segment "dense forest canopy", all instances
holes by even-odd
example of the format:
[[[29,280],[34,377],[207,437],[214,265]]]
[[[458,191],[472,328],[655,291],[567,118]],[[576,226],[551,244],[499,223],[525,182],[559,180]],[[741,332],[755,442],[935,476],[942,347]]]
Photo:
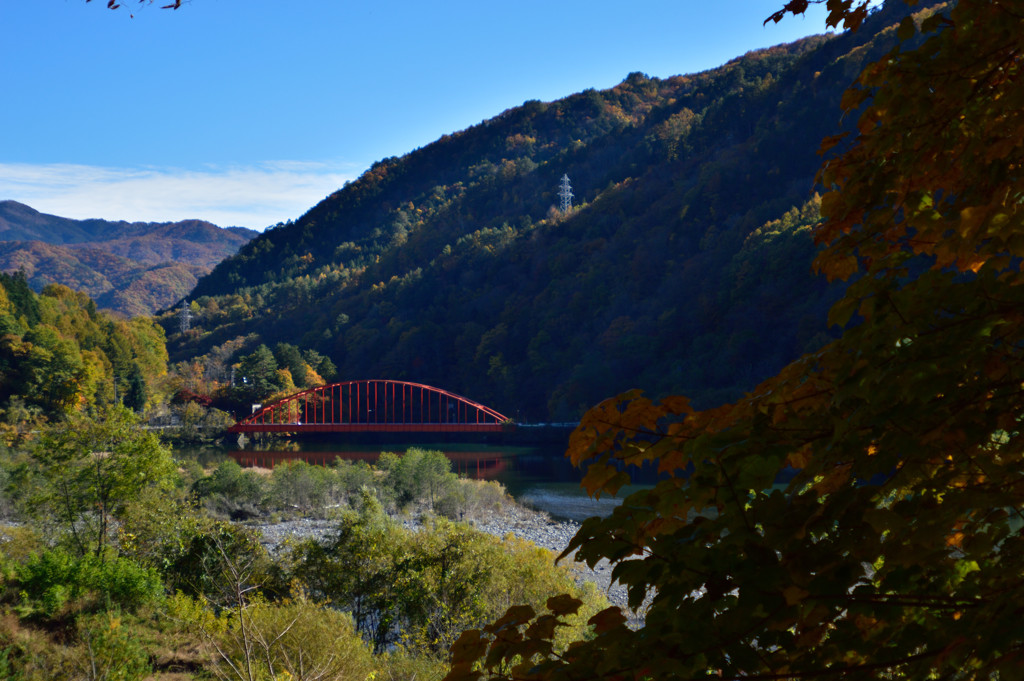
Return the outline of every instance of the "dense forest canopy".
[[[47,286],[40,295],[32,291],[23,272],[12,275],[0,273],[0,404],[8,438],[15,438],[39,419],[59,419],[76,412],[95,409],[121,402],[137,410],[143,410],[157,380],[167,372],[167,354],[163,330],[149,318],[117,319],[98,311],[94,302],[85,295],[58,285]]]
[[[660,80],[635,73],[610,91],[588,91],[551,103],[533,101],[399,158],[386,158],[296,220],[270,229],[202,279],[188,299],[197,305],[191,329],[182,334],[172,313],[162,317],[173,361],[194,359],[242,338],[249,353],[258,344],[292,343],[330,358],[342,379],[381,378],[418,381],[454,390],[523,420],[571,420],[605,396],[640,385],[655,395],[685,391],[706,404],[737,396],[794,357],[829,340],[824,314],[840,290],[809,274],[813,250],[809,228],[818,218],[813,183],[819,139],[839,128],[839,97],[866,62],[892,46],[898,9],[884,8],[859,33],[817,37],[751,53],[709,72]],[[558,211],[559,179],[566,173],[570,178],[576,202],[569,212]]]

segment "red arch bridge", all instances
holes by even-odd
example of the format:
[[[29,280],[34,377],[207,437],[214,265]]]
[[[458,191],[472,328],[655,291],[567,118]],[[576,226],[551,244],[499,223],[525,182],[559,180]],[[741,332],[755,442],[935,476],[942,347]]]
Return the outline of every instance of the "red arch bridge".
[[[307,389],[255,410],[253,414],[230,428],[233,433],[318,433],[449,432],[498,432],[513,426],[510,419],[491,408],[445,390],[422,384],[391,380],[361,380],[343,382]]]

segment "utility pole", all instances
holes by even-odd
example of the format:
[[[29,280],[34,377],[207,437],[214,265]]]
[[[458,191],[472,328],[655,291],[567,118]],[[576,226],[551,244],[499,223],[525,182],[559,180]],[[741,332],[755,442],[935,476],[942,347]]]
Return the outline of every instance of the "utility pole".
[[[570,179],[567,174],[563,174],[558,195],[560,199],[560,211],[564,214],[571,210],[573,194]]]

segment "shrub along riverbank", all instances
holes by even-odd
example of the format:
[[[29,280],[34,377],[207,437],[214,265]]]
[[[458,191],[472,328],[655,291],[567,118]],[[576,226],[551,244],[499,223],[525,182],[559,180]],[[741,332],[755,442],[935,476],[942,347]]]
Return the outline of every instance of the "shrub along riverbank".
[[[2,470],[8,524],[0,533],[0,677],[26,680],[59,678],[183,679],[367,678],[438,679],[447,671],[447,649],[462,630],[493,620],[514,603],[529,603],[539,610],[552,594],[571,593],[583,601],[585,613],[565,632],[567,638],[584,634],[587,618],[608,604],[593,585],[578,585],[569,570],[553,565],[553,553],[514,536],[495,537],[469,524],[519,512],[498,485],[457,479],[440,453],[418,450],[382,457],[378,466],[344,463],[320,468],[297,462],[264,472],[240,469],[231,461],[207,472],[188,462],[175,462],[151,433],[140,430],[129,413],[117,409],[97,420],[45,433],[36,447],[5,453]],[[315,522],[322,531],[314,537],[291,536],[265,547],[260,529],[281,523]],[[141,464],[127,476],[111,464],[129,456]]]

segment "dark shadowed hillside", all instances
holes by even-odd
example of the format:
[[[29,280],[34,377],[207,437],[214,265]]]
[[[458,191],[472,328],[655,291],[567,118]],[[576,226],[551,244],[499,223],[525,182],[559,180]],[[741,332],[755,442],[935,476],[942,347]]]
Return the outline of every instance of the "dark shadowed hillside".
[[[23,269],[33,287],[40,291],[47,283],[59,283],[87,293],[102,307],[112,309],[127,315],[150,314],[179,300],[192,288],[200,277],[258,233],[241,227],[223,229],[205,221],[191,220],[169,223],[112,222],[98,219],[76,220],[44,214],[16,201],[0,201],[0,270],[10,272]]]
[[[820,139],[840,131],[839,98],[865,62],[890,47],[899,8],[894,5],[874,13],[859,34],[814,38],[751,53],[706,73],[660,80],[635,73],[610,91],[589,90],[549,104],[533,101],[399,158],[385,159],[296,220],[265,232],[201,280],[193,292],[194,325],[183,335],[172,316],[164,317],[173,360],[193,359],[235,338],[248,337],[248,344],[291,342],[332,358],[342,378],[390,378],[422,381],[468,395],[524,419],[571,419],[599,399],[636,386],[654,394],[685,393],[707,403],[734,396],[826,338],[824,315],[835,293],[811,275],[811,226],[818,216],[814,183]],[[575,194],[573,209],[563,214],[557,208],[559,179],[567,173]]]

